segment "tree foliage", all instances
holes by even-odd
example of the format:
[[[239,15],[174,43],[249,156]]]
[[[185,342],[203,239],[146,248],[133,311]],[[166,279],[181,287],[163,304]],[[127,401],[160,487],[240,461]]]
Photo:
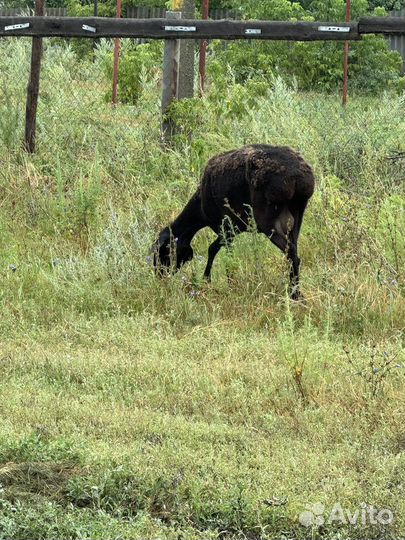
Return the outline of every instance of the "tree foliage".
[[[242,41],[230,42],[225,46],[220,42],[214,42],[210,44],[209,69],[213,77],[226,81],[230,74],[238,83],[243,83],[250,79],[260,79],[269,80],[277,76],[297,83],[300,88],[330,91],[341,85],[343,74],[343,47],[341,42],[253,42]],[[373,92],[377,92],[392,88],[402,88],[403,82],[401,76],[402,60],[399,54],[390,50],[387,40],[381,36],[366,36],[359,42],[350,44],[350,87]],[[243,19],[343,21],[345,17],[346,0],[211,0],[210,4],[211,8],[231,8],[238,11]],[[402,8],[405,4],[405,0],[352,0],[352,19],[371,14],[382,16],[388,14],[388,10]],[[134,77],[129,75],[133,69],[137,74],[145,61],[149,65],[151,56],[133,48],[122,54],[122,69],[126,74],[125,78],[129,84]],[[69,15],[89,16],[93,14],[93,0],[48,0],[47,6],[58,6],[67,1]],[[123,12],[129,5],[143,5],[168,6],[171,2],[167,0],[122,0]],[[99,16],[114,16],[116,8],[116,0],[98,0]],[[81,54],[92,51],[91,44],[76,40],[72,46]],[[21,5],[21,0],[1,0],[5,6]],[[135,89],[127,92],[130,102],[139,90]]]
[[[259,77],[267,79],[280,75],[285,79],[296,82],[300,88],[307,90],[313,89],[330,91],[341,84],[343,76],[343,44],[338,42],[253,42],[231,42],[225,49],[218,42],[214,47],[215,53],[210,68],[218,77],[227,75],[224,66],[229,66],[233,78],[240,82]],[[389,88],[401,88],[403,82],[401,76],[402,60],[399,54],[390,50],[387,40],[381,36],[366,36],[359,42],[350,44],[350,83],[352,87],[373,92],[383,91]],[[293,2],[289,0],[233,0],[232,4],[240,10],[244,18],[252,18],[276,20],[305,20],[338,21],[344,20],[347,0],[315,0],[300,2]],[[366,0],[352,0],[352,18],[356,19],[370,13],[370,3]],[[372,13],[381,16],[388,14],[383,7],[376,7]]]
[[[370,9],[373,9],[377,7],[383,7],[386,11],[399,10],[404,9],[405,7],[405,0],[369,0],[369,5]]]

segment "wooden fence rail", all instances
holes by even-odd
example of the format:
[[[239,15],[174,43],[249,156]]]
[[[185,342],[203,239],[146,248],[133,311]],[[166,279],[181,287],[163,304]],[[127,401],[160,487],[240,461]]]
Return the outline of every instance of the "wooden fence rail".
[[[105,37],[122,37],[158,39],[174,38],[179,39],[222,39],[227,40],[244,39],[291,40],[336,40],[359,39],[358,23],[340,24],[305,22],[235,21],[226,20],[220,21],[198,20],[182,20],[181,24],[168,24],[167,19],[123,19],[90,17],[86,18],[28,17],[0,17],[0,36],[74,37],[86,38]]]
[[[364,34],[405,34],[405,18],[364,18],[352,23],[344,23],[269,21],[191,20],[185,19],[179,24],[169,24],[166,19],[123,19],[92,17],[81,18],[77,17],[15,17],[0,17],[0,36],[72,37],[89,38],[112,37],[162,39],[172,38],[181,39],[221,39],[225,40],[246,39],[304,41],[332,40],[336,41],[357,40]]]
[[[405,17],[371,17],[367,18],[361,18],[359,21],[359,32],[362,34],[367,34],[371,33],[378,34],[384,34],[388,35],[395,34],[401,34],[405,33]]]

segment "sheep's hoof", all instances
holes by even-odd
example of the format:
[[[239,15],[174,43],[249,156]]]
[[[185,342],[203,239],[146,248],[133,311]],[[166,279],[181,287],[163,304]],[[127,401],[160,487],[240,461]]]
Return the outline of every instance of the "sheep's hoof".
[[[307,303],[306,298],[302,295],[300,295],[300,296],[292,298],[291,296],[291,300],[294,304],[299,305],[303,305]]]
[[[295,288],[295,290],[293,290],[290,297],[293,302],[296,302],[305,303],[306,300],[304,296],[298,288]]]

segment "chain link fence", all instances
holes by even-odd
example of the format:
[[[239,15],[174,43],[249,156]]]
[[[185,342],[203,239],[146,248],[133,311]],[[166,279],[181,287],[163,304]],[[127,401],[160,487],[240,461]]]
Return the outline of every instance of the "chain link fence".
[[[7,16],[30,15],[34,15],[34,9],[28,7],[6,8],[0,6],[0,16]],[[68,7],[45,7],[45,16],[57,16],[66,17],[68,14]]]
[[[123,16],[129,18],[145,19],[150,18],[165,18],[166,8],[149,6],[126,6],[123,12]],[[236,10],[222,9],[212,9],[209,13],[209,17],[214,20],[227,19],[241,19],[240,13]],[[18,7],[8,8],[0,6],[0,16],[13,16],[25,14],[33,14],[34,9],[27,7]],[[49,16],[69,16],[68,7],[46,7],[45,14]]]
[[[37,117],[36,143],[37,151],[46,159],[42,160],[56,167],[56,160],[73,162],[72,155],[81,163],[87,155],[103,154],[103,161],[111,162],[111,170],[117,170],[116,163],[123,159],[126,164],[121,170],[128,170],[127,163],[131,129],[138,124],[140,110],[153,112],[155,135],[159,140],[161,69],[163,46],[161,42],[139,45],[130,39],[121,39],[121,48],[119,90],[119,104],[114,108],[111,103],[112,93],[113,40],[102,39],[95,44],[93,40],[44,38]],[[32,38],[0,38],[0,142],[3,152],[18,154],[24,142],[25,112],[30,67]],[[109,142],[112,131],[115,139],[122,140],[122,147],[111,152]],[[145,68],[149,61],[150,69]]]
[[[163,41],[156,40],[121,39],[118,94],[119,104],[115,109],[111,107],[113,71],[113,40],[45,38],[40,83],[39,102],[37,120],[37,144],[54,155],[73,151],[79,139],[85,151],[92,145],[107,145],[108,135],[113,123],[119,125],[122,117],[123,132],[132,123],[136,124],[139,111],[139,101],[148,96],[148,101],[142,102],[145,109],[155,110],[156,118],[153,129],[159,129],[163,55]],[[29,76],[32,39],[22,38],[0,38],[0,134],[3,145],[11,151],[21,146],[24,136],[24,125],[27,84]],[[164,17],[164,8],[144,7],[129,7],[124,15],[135,18]],[[214,10],[209,14],[214,19],[237,17],[237,12],[229,10]],[[60,16],[66,15],[67,7],[47,8],[47,15]],[[0,9],[0,15],[5,16],[23,12],[28,13],[26,8]],[[391,37],[393,47],[403,47],[404,36]],[[63,146],[56,148],[55,140],[63,140]]]
[[[83,143],[85,148],[92,141],[107,140],[111,123],[122,115],[126,118],[125,122],[136,121],[135,107],[148,88],[150,107],[154,108],[159,123],[164,43],[159,40],[133,39],[121,39],[118,84],[118,107],[111,107],[113,78],[113,40],[44,38],[37,118],[37,146],[43,150],[45,146],[50,153],[64,154],[77,146],[77,138],[83,137],[83,125],[86,133]],[[10,152],[20,147],[24,138],[25,111],[30,65],[32,38],[0,38],[0,137]],[[137,6],[124,9],[123,17],[140,18],[164,18],[166,13],[164,8]],[[33,15],[33,10],[27,7],[0,8],[0,16]],[[214,10],[209,14],[214,19],[237,18],[237,12],[229,10]],[[46,8],[46,16],[69,16],[68,7]],[[63,147],[54,148],[55,140],[63,141]]]

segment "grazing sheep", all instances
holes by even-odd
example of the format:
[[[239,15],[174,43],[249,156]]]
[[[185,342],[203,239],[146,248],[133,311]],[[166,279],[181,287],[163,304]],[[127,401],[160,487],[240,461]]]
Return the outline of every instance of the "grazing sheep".
[[[258,231],[265,234],[287,257],[291,265],[290,276],[291,297],[296,300],[299,296],[299,270],[300,260],[297,254],[297,243],[304,212],[308,202],[314,191],[314,177],[312,169],[297,152],[288,147],[281,147],[266,145],[249,145],[237,150],[226,152],[211,158],[206,167],[199,187],[178,217],[167,227],[163,229],[153,247],[155,270],[162,275],[162,269],[171,267],[177,269],[193,258],[193,250],[190,244],[193,237],[200,229],[209,226],[218,236],[208,249],[208,260],[204,275],[209,280],[214,259],[222,246],[229,246],[235,235],[247,230],[252,211]]]

